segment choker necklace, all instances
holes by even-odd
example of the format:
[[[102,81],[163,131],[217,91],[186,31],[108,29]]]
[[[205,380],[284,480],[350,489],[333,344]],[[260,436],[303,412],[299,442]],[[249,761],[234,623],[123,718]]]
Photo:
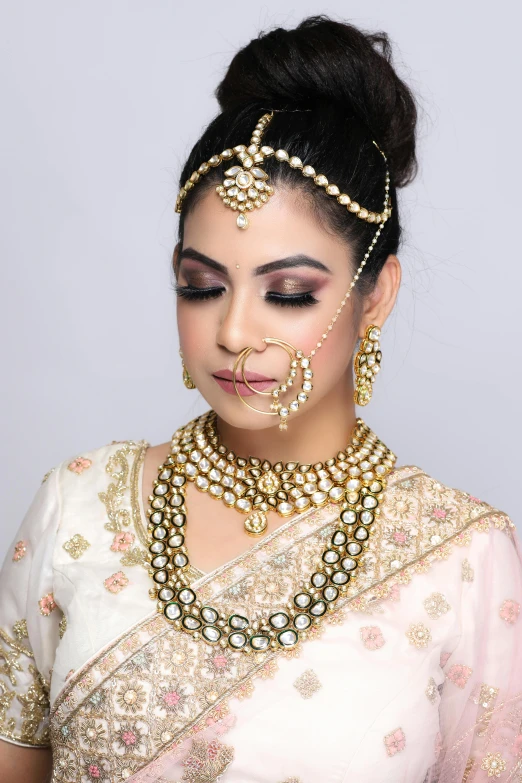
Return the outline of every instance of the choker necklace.
[[[216,413],[211,410],[180,428],[173,436],[171,452],[159,469],[149,501],[149,519],[151,566],[149,573],[155,583],[149,594],[157,603],[157,608],[174,626],[205,642],[248,652],[290,648],[306,637],[308,628],[334,609],[340,596],[346,593],[349,581],[354,577],[360,556],[368,546],[372,525],[380,513],[379,507],[386,485],[386,478],[394,466],[396,457],[377,437],[362,419],[358,419],[350,445],[334,459],[312,465],[272,463],[255,458],[241,459],[218,443],[215,428]],[[303,508],[335,503],[342,506],[337,527],[316,569],[284,610],[277,610],[254,622],[239,614],[227,616],[210,606],[203,605],[190,585],[187,570],[190,564],[184,543],[187,520],[185,489],[187,480],[192,480],[198,488],[244,513],[250,513],[255,501],[260,508],[264,502],[283,516],[291,515],[301,497],[311,500]],[[292,485],[290,489],[272,489],[278,483]],[[214,486],[222,488],[223,492],[211,491]]]
[[[267,528],[267,512],[274,509],[282,518],[311,507],[320,507],[329,502],[337,503],[343,499],[346,490],[359,490],[362,478],[371,479],[386,474],[386,468],[391,466],[381,462],[381,455],[358,452],[358,447],[371,432],[361,419],[357,420],[350,444],[334,458],[315,464],[284,463],[278,462],[274,464],[251,456],[248,460],[240,457],[219,443],[216,427],[217,414],[212,409],[179,430],[173,435],[171,453],[188,455],[186,461],[181,462],[184,475],[199,491],[206,492],[215,499],[247,516],[244,524],[245,532],[252,536],[263,535]]]

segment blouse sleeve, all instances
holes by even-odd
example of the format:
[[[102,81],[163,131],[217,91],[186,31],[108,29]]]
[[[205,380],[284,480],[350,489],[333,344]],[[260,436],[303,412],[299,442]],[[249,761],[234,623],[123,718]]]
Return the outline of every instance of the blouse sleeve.
[[[52,559],[55,537],[60,515],[60,506],[58,485],[59,468],[50,472],[35,495],[10,548],[0,574],[0,738],[22,746],[40,747],[49,745],[48,717],[49,713],[49,685],[56,649],[59,639],[62,614],[54,601]]]
[[[514,780],[522,773],[522,558],[520,542],[508,519],[505,527],[501,524],[487,532],[474,532],[469,550],[462,550],[461,633],[455,648],[442,654],[441,665],[445,674],[440,703],[440,750],[437,763],[426,779],[438,783],[477,783],[491,779]]]

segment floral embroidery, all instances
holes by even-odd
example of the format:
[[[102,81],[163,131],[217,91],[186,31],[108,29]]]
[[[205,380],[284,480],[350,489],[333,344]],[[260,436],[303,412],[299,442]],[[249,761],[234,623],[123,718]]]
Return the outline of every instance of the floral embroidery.
[[[450,668],[446,676],[458,687],[462,689],[465,687],[468,680],[472,673],[472,669],[467,666],[459,664],[453,664]]]
[[[67,673],[65,677],[65,680],[67,680],[71,678],[74,675],[75,671],[74,669],[70,669]]]
[[[113,542],[110,548],[113,551],[127,551],[132,544],[134,543],[135,539],[135,535],[130,532],[122,531],[117,533],[114,537]]]
[[[365,647],[369,650],[375,650],[381,648],[385,643],[381,630],[376,626],[360,627],[360,636]]]
[[[15,635],[18,640],[22,640],[24,638],[28,638],[27,622],[24,618],[20,620],[15,622],[13,626],[13,631]]]
[[[234,664],[233,653],[229,648],[212,647],[205,660],[206,667],[214,676],[219,677],[225,676],[231,669]]]
[[[54,599],[53,593],[49,593],[41,598],[38,603],[40,609],[40,613],[44,616],[49,616],[54,609],[56,609],[57,605]]]
[[[215,739],[209,742],[205,740],[193,739],[190,753],[183,763],[185,770],[181,780],[193,783],[211,783],[219,778],[222,774],[230,765],[234,757],[234,750],[232,746],[222,744],[219,740]]]
[[[410,545],[412,537],[412,533],[404,528],[400,527],[396,527],[393,531],[391,535],[391,541],[395,546],[400,547],[406,547]]]
[[[106,466],[106,471],[113,480],[109,485],[106,492],[99,492],[98,496],[105,506],[108,519],[104,526],[107,530],[116,534],[122,533],[124,528],[134,522],[134,527],[143,546],[132,546],[129,536],[134,535],[130,533],[114,537],[111,547],[111,551],[122,551],[123,555],[120,560],[121,564],[127,567],[138,565],[148,567],[148,540],[147,533],[143,527],[139,502],[139,494],[140,490],[138,478],[140,466],[145,455],[149,443],[142,441],[137,444],[133,441],[123,442],[122,448],[110,456]],[[130,489],[131,496],[130,501],[131,509],[121,507],[125,494]],[[133,455],[134,459],[131,470],[128,459],[128,455]]]
[[[68,470],[78,475],[80,475],[84,470],[88,469],[92,464],[92,462],[89,458],[79,457],[75,459],[67,466]]]
[[[76,534],[63,544],[63,549],[74,559],[79,559],[91,545],[81,534]]]
[[[164,648],[162,657],[164,662],[167,666],[171,665],[176,668],[191,667],[195,659],[195,652],[191,647],[187,637],[181,638],[168,639]]]
[[[391,757],[405,749],[406,739],[403,731],[400,727],[384,737],[384,741],[387,754]]]
[[[462,581],[469,582],[473,582],[474,578],[474,570],[470,564],[468,559],[464,559],[462,563],[461,570],[461,575]]]
[[[510,624],[514,624],[518,618],[520,611],[520,605],[516,601],[509,599],[505,599],[500,609],[499,614],[501,618]]]
[[[119,729],[116,735],[116,741],[119,749],[126,753],[136,753],[143,754],[146,750],[145,733],[146,733],[144,725],[134,721],[121,721]]]
[[[104,585],[106,589],[110,592],[115,594],[118,593],[127,586],[129,582],[128,577],[124,573],[120,571],[112,575],[104,580]]]
[[[27,551],[27,541],[21,540],[15,544],[14,551],[12,558],[13,561],[16,562],[20,561],[26,555]]]
[[[136,681],[131,680],[127,683],[123,684],[116,695],[116,700],[123,711],[135,714],[141,710],[146,700],[146,695],[143,687]]]
[[[479,685],[481,686],[476,686],[470,698],[475,704],[479,705],[485,709],[490,709],[493,707],[499,693],[499,689],[490,686],[486,684]]]
[[[63,615],[59,623],[59,635],[60,639],[62,639],[66,631],[67,627],[67,620],[65,615]]]
[[[506,763],[503,759],[500,753],[488,753],[483,759],[481,765],[481,769],[487,772],[488,777],[500,777],[501,773],[506,769]]]
[[[293,685],[304,699],[310,699],[322,686],[322,685],[316,673],[311,669],[309,669],[304,672],[294,681]]]
[[[254,691],[254,684],[249,680],[247,680],[241,684],[239,688],[234,695],[240,700],[245,698],[249,698],[253,695]]]
[[[80,731],[80,736],[85,745],[91,750],[100,750],[104,745],[106,732],[102,725],[97,724],[95,720],[92,719],[85,722]]]
[[[419,649],[427,646],[431,640],[431,632],[424,624],[420,623],[412,624],[406,632],[406,635],[410,643]]]
[[[431,619],[436,619],[449,611],[451,608],[443,594],[436,592],[426,598],[424,602],[424,606]]]
[[[161,685],[158,691],[157,698],[157,703],[169,713],[174,713],[183,712],[188,700],[188,687],[178,682],[169,683]]]
[[[430,702],[430,703],[435,704],[437,700],[439,693],[437,685],[433,677],[429,677],[428,685],[425,691],[426,696]]]

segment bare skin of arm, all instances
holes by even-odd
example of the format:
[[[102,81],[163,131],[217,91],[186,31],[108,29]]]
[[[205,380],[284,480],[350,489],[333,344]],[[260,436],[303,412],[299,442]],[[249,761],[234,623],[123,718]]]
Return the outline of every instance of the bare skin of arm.
[[[0,778],[3,783],[21,783],[50,783],[52,770],[52,754],[50,748],[27,748],[19,746],[0,740]]]

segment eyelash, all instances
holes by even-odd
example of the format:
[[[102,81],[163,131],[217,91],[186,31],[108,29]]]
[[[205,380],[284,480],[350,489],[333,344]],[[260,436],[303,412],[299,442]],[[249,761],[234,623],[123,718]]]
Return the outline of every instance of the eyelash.
[[[306,292],[301,295],[294,295],[290,296],[273,292],[268,292],[265,298],[265,301],[285,307],[301,307],[310,306],[319,302],[310,292]],[[212,288],[200,289],[188,285],[184,286],[176,285],[175,290],[178,296],[189,301],[202,301],[217,298],[223,293],[224,289],[220,288]]]

